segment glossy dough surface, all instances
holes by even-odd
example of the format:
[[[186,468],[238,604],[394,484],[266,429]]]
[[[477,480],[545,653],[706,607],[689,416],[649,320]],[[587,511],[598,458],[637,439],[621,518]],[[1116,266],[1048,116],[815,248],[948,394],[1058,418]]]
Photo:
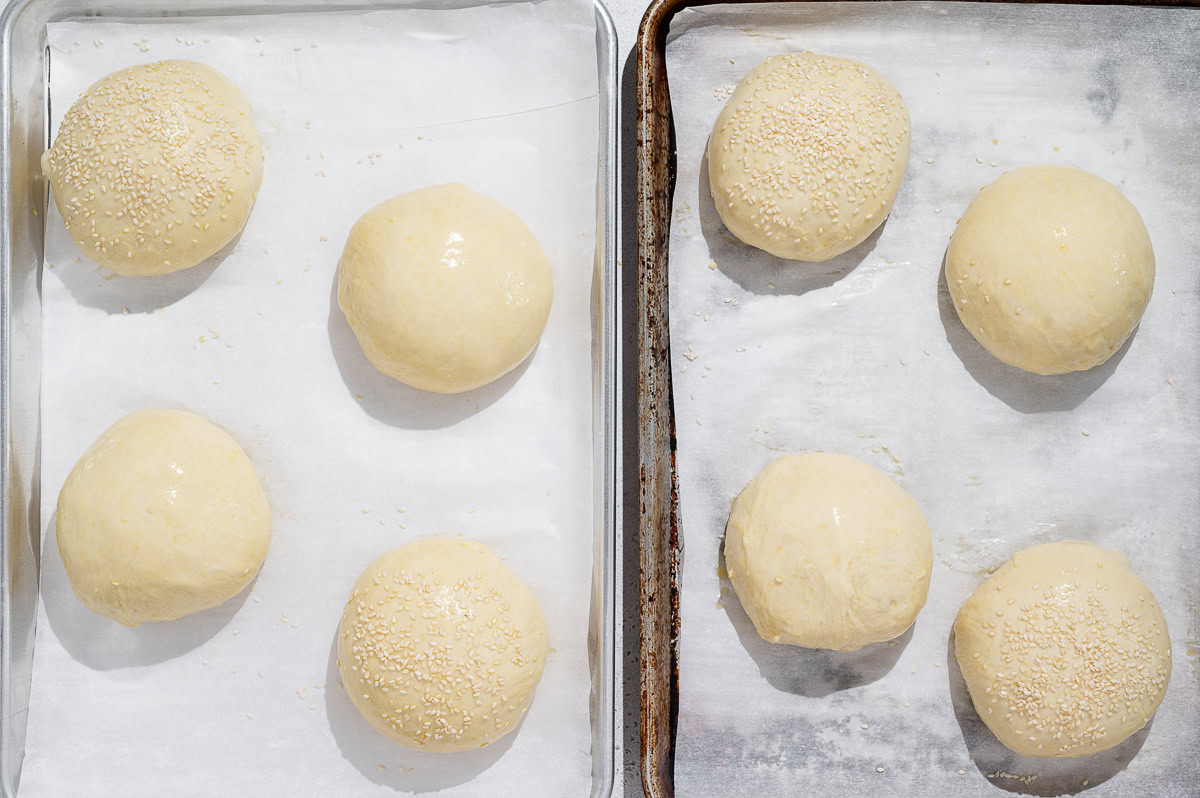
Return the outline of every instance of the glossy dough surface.
[[[1031,547],[1016,554],[981,585],[960,610],[954,625],[956,657],[977,712],[1003,745],[1020,754],[1041,757],[1074,757],[1100,752],[1118,744],[1145,726],[1164,698],[1171,671],[1170,643],[1165,618],[1151,591],[1128,567],[1125,555],[1082,541],[1065,541]]]
[[[908,629],[925,603],[932,567],[931,530],[914,500],[884,474],[853,457],[834,454],[806,454],[781,457],[762,470],[735,499],[727,527],[725,543],[726,567],[734,589],[761,637],[771,642],[852,652],[866,645],[896,638]]]
[[[366,212],[351,229],[339,266],[338,302],[368,359],[381,372],[414,387],[441,393],[459,393],[490,383],[516,367],[532,352],[546,325],[553,294],[552,270],[540,245],[522,219],[504,206],[457,183],[430,187],[399,195]]]
[[[1044,376],[1086,370],[1104,362],[1119,349],[1139,322],[1150,298],[1155,275],[1155,260],[1148,233],[1138,212],[1113,184],[1081,170],[1055,166],[1030,166],[1009,171],[980,192],[965,211],[951,240],[946,259],[946,280],[959,318],[980,344],[1004,363]]]
[[[237,86],[211,67],[192,61],[170,60],[132,67],[109,75],[92,85],[64,115],[52,147],[42,157],[42,170],[50,182],[56,205],[74,242],[85,256],[117,273],[131,276],[164,274],[195,266],[227,245],[244,227],[262,180],[263,156],[249,104]]]
[[[387,738],[407,746],[435,752],[453,752],[482,747],[513,731],[526,712],[542,673],[548,648],[545,621],[535,596],[493,552],[481,543],[455,538],[422,539],[385,553],[366,568],[354,587],[344,611],[338,634],[338,665],[347,693],[362,716]]]
[[[178,410],[150,410],[132,413],[112,425],[81,457],[60,490],[56,519],[57,543],[68,578],[77,597],[89,609],[128,626],[173,619],[219,605],[242,591],[257,574],[269,547],[272,526],[270,510],[254,468],[241,448],[227,433],[197,415]]]
[[[908,113],[895,87],[870,67],[850,60],[811,53],[793,53],[770,56],[746,75],[718,116],[707,147],[710,192],[722,221],[739,240],[780,257],[805,261],[824,261],[848,251],[863,241],[887,218],[906,170],[911,134]]]

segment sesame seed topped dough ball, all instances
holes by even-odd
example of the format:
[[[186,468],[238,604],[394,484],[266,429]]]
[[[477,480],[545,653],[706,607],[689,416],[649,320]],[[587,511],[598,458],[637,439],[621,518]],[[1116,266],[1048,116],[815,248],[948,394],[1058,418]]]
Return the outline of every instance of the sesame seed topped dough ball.
[[[932,546],[929,526],[915,501],[882,472],[851,456],[824,453],[786,456],[773,461],[750,482],[734,502],[726,529],[725,548],[727,571],[738,598],[761,637],[769,642],[852,652],[872,643],[894,639],[906,631],[925,603],[932,567]]]
[[[1171,650],[1165,618],[1151,591],[1129,568],[1124,555],[1087,542],[1070,540],[1031,547],[1018,553],[986,580],[960,609],[954,625],[956,657],[977,712],[1000,741],[1017,754],[1039,757],[1078,757],[1114,747],[1146,725],[1164,698],[1171,670]]]
[[[979,192],[959,221],[948,248],[945,268],[948,287],[960,319],[982,346],[1004,363],[1044,376],[1086,370],[1105,362],[1118,350],[1139,323],[1151,295],[1155,274],[1155,259],[1147,230],[1135,207],[1110,183],[1085,171],[1059,166],[1030,166],[1009,171]]]
[[[256,576],[265,558],[271,538],[271,512],[253,466],[231,435],[199,416],[178,410],[148,410],[129,414],[115,423],[81,456],[59,492],[56,520],[56,537],[64,568],[75,594],[88,609],[130,627],[144,622],[170,620],[216,606],[240,593]]]
[[[337,659],[342,681],[355,707],[373,727],[390,739],[405,746],[433,752],[457,752],[486,746],[514,730],[527,710],[543,670],[548,647],[545,622],[537,599],[499,557],[483,544],[458,538],[422,539],[387,552],[370,564],[357,581],[346,605],[338,632]]]
[[[119,274],[129,276],[164,274],[195,266],[227,245],[245,225],[262,179],[262,151],[247,100],[233,83],[211,67],[191,61],[170,60],[136,66],[110,74],[92,85],[65,114],[52,147],[42,157],[42,171],[49,180],[57,206],[71,236],[84,255]]]
[[[863,242],[888,216],[906,170],[911,134],[908,113],[899,94],[885,78],[866,65],[846,59],[811,53],[772,55],[748,73],[717,117],[708,146],[709,188],[722,221],[741,241],[783,258],[816,262],[830,260]]]
[[[535,348],[548,320],[553,294],[553,280],[548,260],[537,239],[517,214],[499,203],[460,184],[446,184],[400,194],[367,211],[351,229],[339,264],[338,302],[366,357],[379,371],[412,387],[450,395],[471,390],[496,380],[519,365]]]

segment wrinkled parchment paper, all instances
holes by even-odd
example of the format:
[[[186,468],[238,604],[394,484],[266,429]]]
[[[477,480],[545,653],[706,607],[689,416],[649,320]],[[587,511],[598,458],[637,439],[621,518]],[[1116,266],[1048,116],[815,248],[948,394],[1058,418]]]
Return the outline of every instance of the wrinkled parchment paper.
[[[119,66],[167,58],[202,60],[232,77],[248,96],[266,150],[265,179],[246,229],[226,256],[167,278],[116,279],[79,256],[53,209],[47,221],[47,261],[43,279],[42,596],[21,796],[364,796],[433,791],[445,796],[586,794],[591,777],[587,634],[593,545],[590,291],[594,256],[598,102],[593,8],[586,0],[556,0],[499,7],[123,22],[90,20],[51,25],[51,118],[55,123],[82,89]],[[207,613],[130,630],[88,612],[71,595],[54,542],[56,492],[77,457],[109,424],[130,411],[157,406],[187,408],[216,422],[241,442],[260,474],[276,519],[272,547],[254,589]],[[533,589],[545,609],[553,651],[531,709],[518,733],[475,753],[442,756],[413,752],[388,742],[362,722],[338,684],[332,644],[346,595],[361,570],[381,552],[424,535],[464,535],[490,544]],[[528,362],[490,387],[450,398],[410,389],[375,372],[360,352],[333,296],[337,262],[349,227],[362,212],[402,190],[459,180],[517,210],[542,242],[555,272],[554,306],[542,342]]]
[[[1200,779],[1200,674],[1198,670],[1198,459],[1197,280],[1200,118],[1200,13],[1184,10],[942,3],[823,4],[692,9],[674,20],[667,49],[679,167],[670,244],[671,334],[683,537],[679,720],[675,772],[680,796],[813,795],[974,796],[1005,790],[1039,795],[1192,796]],[[987,572],[1025,545],[1081,537],[1125,552],[1167,611],[1175,667],[1166,699],[1149,729],[1108,753],[1078,760],[1042,761],[1012,755],[991,736],[971,708],[948,638],[954,615]],[[1158,272],[1152,300],[1136,335],[1108,363],[1086,373],[1044,379],[1006,367],[987,354],[962,327],[948,301],[940,266],[953,225],[977,190],[1011,168],[1035,162],[1079,166],[1115,182],[1143,214],[1155,248]],[[887,224],[859,248],[827,264],[788,263],[732,240],[715,213],[701,165],[707,136],[729,90],[766,55],[804,49],[857,59],[876,67],[899,89],[911,112],[914,140],[907,175]],[[731,500],[761,467],[783,454],[818,450],[849,453],[887,472],[917,500],[931,523],[936,558],[928,602],[910,633],[848,656],[762,643],[719,571],[720,543]]]

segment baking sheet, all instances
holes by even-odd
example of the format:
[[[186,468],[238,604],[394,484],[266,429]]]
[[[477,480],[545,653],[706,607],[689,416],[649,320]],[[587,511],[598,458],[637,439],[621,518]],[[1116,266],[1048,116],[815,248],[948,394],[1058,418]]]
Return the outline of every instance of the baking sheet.
[[[224,258],[169,277],[125,279],[80,260],[55,211],[48,218],[43,293],[42,582],[26,754],[20,796],[52,795],[385,795],[436,790],[445,796],[587,794],[592,776],[587,636],[593,548],[592,305],[599,115],[594,9],[584,0],[503,6],[182,20],[62,22],[49,26],[52,123],[91,82],[121,66],[167,58],[190,58],[213,65],[235,79],[251,101],[266,153],[264,182],[246,229]],[[274,543],[253,589],[217,609],[171,623],[126,629],[84,610],[70,593],[53,538],[57,489],[78,456],[106,426],[130,411],[155,406],[190,408],[225,428],[243,445],[259,472],[275,516]],[[347,593],[363,567],[381,552],[423,535],[460,534],[491,544],[535,591],[547,616],[552,653],[530,711],[518,732],[483,750],[457,755],[421,754],[389,743],[363,723],[339,687],[332,644]],[[491,386],[451,398],[412,390],[375,372],[362,355],[334,300],[336,266],[348,228],[363,211],[400,191],[457,179],[517,210],[540,239],[555,270],[554,304],[543,340],[529,361]]]
[[[676,16],[666,45],[679,164],[670,241],[670,324],[683,553],[676,789],[679,795],[987,795],[1003,790],[1041,795],[1192,796],[1200,779],[1197,514],[1198,492],[1197,275],[1200,229],[1190,222],[1200,187],[1200,55],[1200,14],[1187,10],[940,3],[823,3],[692,9]],[[1175,669],[1165,701],[1148,729],[1110,752],[1079,760],[1041,761],[1012,755],[988,733],[970,706],[948,638],[955,613],[987,572],[1021,547],[1061,538],[1084,538],[1125,552],[1166,610]],[[1117,184],[1146,218],[1159,269],[1152,299],[1136,335],[1107,364],[1082,374],[1047,379],[1019,372],[992,359],[958,322],[941,276],[943,254],[956,220],[977,190],[1008,169],[1033,162],[1086,168]],[[725,99],[744,74],[769,54],[805,49],[849,57],[875,66],[900,90],[912,114],[913,142],[907,176],[886,226],[853,252],[825,264],[788,263],[734,241],[720,223],[709,197],[702,161],[707,135]],[[851,656],[762,643],[720,572],[720,541],[732,499],[763,466],[782,454],[818,450],[850,453],[887,472],[917,500],[931,522],[936,563],[927,604],[911,632]]]

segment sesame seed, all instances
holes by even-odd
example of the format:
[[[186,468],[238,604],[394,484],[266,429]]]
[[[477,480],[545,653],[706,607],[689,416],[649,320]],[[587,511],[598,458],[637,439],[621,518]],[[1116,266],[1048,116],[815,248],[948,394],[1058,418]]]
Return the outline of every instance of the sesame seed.
[[[69,201],[58,197],[64,220],[76,241],[92,238],[93,257],[103,265],[122,271],[137,252],[144,257],[164,246],[173,246],[173,239],[162,234],[183,227],[184,212],[193,219],[193,228],[203,231],[231,198],[233,189],[250,182],[251,166],[262,161],[253,127],[243,117],[245,102],[235,103],[237,115],[222,102],[213,103],[215,75],[205,67],[185,61],[159,61],[114,72],[100,80],[71,106],[61,123],[54,144],[46,155],[46,173],[71,194]],[[136,43],[144,51],[148,49],[147,37]],[[171,269],[171,261],[163,259],[162,265]]]
[[[518,721],[527,701],[510,693],[514,672],[536,676],[545,647],[544,628],[520,625],[516,608],[524,599],[512,594],[504,583],[485,581],[480,571],[458,566],[444,566],[424,560],[424,567],[413,568],[410,561],[394,559],[395,567],[365,572],[348,600],[339,630],[341,656],[338,663],[347,689],[371,701],[381,720],[416,741],[461,740],[466,731],[477,725],[503,733]],[[388,709],[378,700],[383,693],[394,694]],[[462,657],[462,641],[470,641]]]
[[[896,92],[872,70],[860,64],[809,54],[787,54],[773,57],[748,75],[719,118],[712,140],[726,152],[737,152],[736,163],[714,177],[714,189],[730,209],[739,205],[762,235],[805,246],[815,235],[833,243],[843,241],[853,228],[846,220],[894,184],[899,149],[908,149],[908,114]],[[864,222],[873,218],[872,214],[863,214]]]

